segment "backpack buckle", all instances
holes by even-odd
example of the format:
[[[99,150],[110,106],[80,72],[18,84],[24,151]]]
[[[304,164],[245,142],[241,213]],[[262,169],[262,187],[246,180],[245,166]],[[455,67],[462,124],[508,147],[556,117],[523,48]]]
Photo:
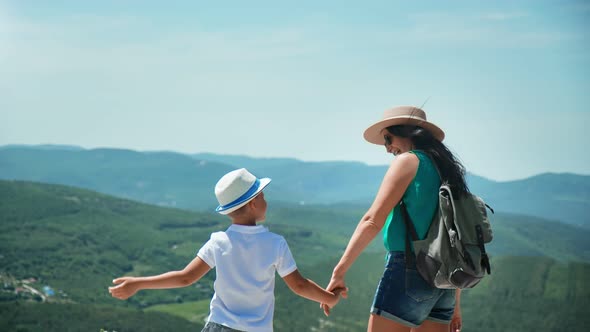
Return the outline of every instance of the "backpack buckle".
[[[456,247],[457,232],[456,231],[451,229],[450,231],[449,229],[449,237],[450,243],[452,247]]]

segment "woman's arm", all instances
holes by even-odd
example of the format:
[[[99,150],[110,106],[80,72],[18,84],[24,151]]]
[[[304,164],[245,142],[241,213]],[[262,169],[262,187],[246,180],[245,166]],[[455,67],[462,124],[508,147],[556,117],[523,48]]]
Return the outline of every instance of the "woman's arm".
[[[416,174],[419,162],[418,158],[413,154],[409,153],[405,153],[398,156],[394,159],[385,175],[376,197],[372,205],[362,218],[359,223],[352,236],[343,255],[334,270],[333,275],[337,278],[343,277],[350,267],[366,247],[382,229],[388,214],[398,204],[406,190]]]
[[[462,318],[460,306],[460,302],[461,290],[457,288],[456,293],[456,301],[453,315],[451,320],[450,329],[451,332],[458,332],[461,330],[462,326]]]
[[[340,288],[346,289],[346,285],[344,279],[346,273],[360,254],[382,229],[388,214],[398,204],[409,185],[415,176],[419,164],[419,160],[416,155],[409,153],[403,153],[394,159],[385,175],[376,197],[372,205],[359,222],[339,262],[334,269],[330,282],[326,288],[329,291]],[[328,306],[322,305],[325,314],[329,316],[330,310]]]
[[[109,287],[109,291],[112,296],[123,300],[132,296],[138,291],[144,289],[161,289],[185,287],[197,281],[205,275],[211,268],[200,258],[196,256],[182,271],[173,271],[155,276],[145,277],[124,277],[118,278],[112,281],[118,286]]]

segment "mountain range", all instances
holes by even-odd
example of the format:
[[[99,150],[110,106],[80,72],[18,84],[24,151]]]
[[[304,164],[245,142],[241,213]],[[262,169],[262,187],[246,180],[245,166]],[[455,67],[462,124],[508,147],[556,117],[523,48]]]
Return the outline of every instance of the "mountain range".
[[[0,146],[0,179],[11,180],[26,180],[75,186],[157,205],[199,210],[212,210],[217,204],[213,192],[216,181],[225,173],[236,168],[245,167],[258,176],[273,178],[273,183],[267,190],[269,201],[318,205],[344,204],[366,208],[371,202],[388,166],[373,166],[358,162],[306,162],[289,158],[264,158],[206,153],[189,155],[165,151],[157,152],[143,152],[119,149],[85,149],[73,146],[22,146]],[[497,211],[521,214],[556,220],[586,228],[590,227],[590,219],[586,211],[590,203],[590,176],[565,173],[547,173],[520,180],[501,182],[493,181],[469,172],[467,179],[472,192],[480,196]]]

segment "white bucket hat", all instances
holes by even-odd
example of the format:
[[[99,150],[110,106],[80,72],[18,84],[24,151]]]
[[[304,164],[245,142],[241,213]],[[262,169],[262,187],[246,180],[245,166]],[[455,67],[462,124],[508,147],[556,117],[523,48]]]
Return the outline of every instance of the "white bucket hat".
[[[364,139],[373,144],[384,145],[384,139],[382,131],[386,128],[395,125],[413,125],[421,127],[429,131],[438,141],[443,141],[445,135],[444,131],[434,124],[427,121],[426,114],[422,109],[412,106],[399,106],[385,111],[381,120],[375,123],[366,129],[364,133]]]
[[[244,168],[242,168],[230,172],[224,175],[217,183],[215,187],[215,194],[220,205],[216,208],[216,212],[225,215],[230,213],[238,209],[246,204],[254,198],[271,182],[271,178],[263,178],[259,179]]]

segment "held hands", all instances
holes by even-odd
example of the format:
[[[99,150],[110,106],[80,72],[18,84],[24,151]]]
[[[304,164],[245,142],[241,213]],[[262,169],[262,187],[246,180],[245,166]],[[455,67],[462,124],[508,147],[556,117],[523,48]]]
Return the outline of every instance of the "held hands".
[[[124,300],[132,296],[139,290],[135,282],[135,277],[122,277],[113,280],[113,283],[118,285],[113,287],[109,287],[109,293],[114,297],[119,299]]]
[[[326,314],[326,317],[329,313],[330,308],[334,308],[339,301],[340,301],[340,297],[343,296],[344,297],[348,290],[347,288],[338,288],[331,291],[334,295],[329,303],[321,303],[322,309],[325,305],[328,309],[328,314]]]
[[[336,295],[334,303],[323,303],[319,306],[323,309],[325,316],[329,316],[331,307],[332,308],[339,302],[340,296],[343,298],[348,298],[348,288],[347,288],[344,280],[344,276],[335,276],[333,275],[331,280],[326,289],[327,291],[332,292]]]

